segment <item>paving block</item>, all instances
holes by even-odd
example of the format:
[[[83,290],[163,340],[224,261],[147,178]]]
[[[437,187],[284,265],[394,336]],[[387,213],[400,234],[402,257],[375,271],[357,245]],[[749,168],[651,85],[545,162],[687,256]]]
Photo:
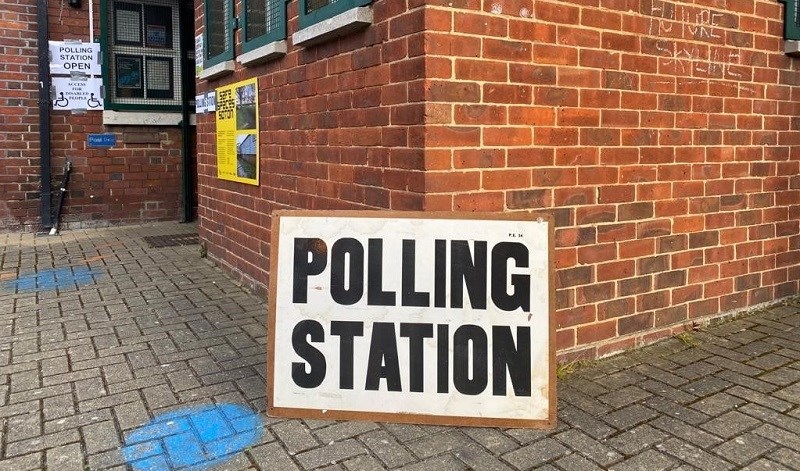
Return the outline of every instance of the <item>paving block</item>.
[[[673,418],[665,416],[661,416],[649,422],[649,424],[657,428],[663,432],[673,435],[695,445],[699,446],[704,449],[720,444],[724,440],[699,428]]]
[[[6,439],[9,444],[21,440],[42,435],[42,420],[40,412],[32,412],[24,414],[6,418]]]
[[[616,409],[635,403],[642,401],[652,395],[651,393],[642,389],[637,386],[632,385],[621,389],[598,397],[600,401]]]
[[[288,471],[299,470],[297,465],[287,451],[277,442],[273,442],[268,444],[254,447],[248,450],[247,454],[251,456],[252,461],[261,468],[267,470],[284,470]]]
[[[701,399],[690,405],[690,407],[703,413],[710,416],[718,416],[737,407],[746,403],[747,402],[743,399],[724,392],[720,392],[711,396]]]
[[[625,431],[606,440],[606,443],[626,456],[632,456],[666,439],[668,435],[660,430],[653,427],[648,424],[644,424]]]
[[[60,384],[60,385],[39,390],[33,392],[32,396],[42,397],[42,411],[45,421],[52,420],[63,417],[71,416],[75,413],[74,400],[71,390],[70,384]],[[37,394],[41,392],[44,394]]]
[[[452,452],[454,456],[468,465],[470,469],[479,470],[506,471],[512,471],[511,467],[504,463],[497,457],[476,444],[469,444],[461,448]]]
[[[752,431],[754,433],[771,441],[782,445],[792,450],[796,450],[800,451],[800,430],[788,431],[770,424],[765,424]]]
[[[654,471],[659,471],[672,468],[677,462],[675,459],[667,455],[651,449],[648,449],[620,463],[614,464],[613,471],[639,471],[643,470]]]
[[[326,445],[297,454],[295,457],[302,466],[308,469],[312,469],[329,463],[332,464],[348,459],[367,452],[365,447],[357,441],[352,438],[347,440]]]
[[[731,386],[731,383],[725,380],[712,375],[711,376],[707,376],[694,381],[681,387],[681,389],[696,396],[705,397],[722,391]]]
[[[84,471],[84,458],[80,443],[73,443],[75,444],[64,445],[46,449],[46,468],[49,469],[63,471]]]
[[[18,456],[40,451],[68,444],[76,443],[80,441],[79,432],[75,429],[37,436],[15,442],[7,443],[5,450],[5,457],[11,457]]]
[[[658,413],[649,408],[639,404],[634,404],[608,414],[601,419],[618,430],[623,430],[631,428],[639,424],[658,416]]]
[[[622,460],[624,457],[612,448],[609,447],[600,441],[586,435],[578,430],[570,429],[555,435],[555,438],[572,450],[590,459],[594,462],[603,466],[607,466]]]
[[[6,469],[13,471],[39,471],[44,469],[44,460],[42,452],[35,452],[27,455],[9,458],[7,458],[0,460],[0,465]]]
[[[557,460],[554,464],[561,469],[579,471],[600,471],[604,469],[585,457],[577,454],[571,454]]]
[[[129,430],[139,426],[149,421],[150,417],[144,404],[137,396],[133,401],[117,405],[113,407],[115,417],[116,417],[119,428],[123,431]]]
[[[684,422],[694,425],[698,425],[709,420],[709,416],[693,409],[682,406],[684,405],[677,404],[664,397],[653,397],[644,401],[644,405],[659,412],[663,415],[671,416]]]
[[[87,453],[92,454],[112,449],[117,448],[121,445],[120,437],[114,423],[110,419],[105,421],[89,424],[81,428],[84,439],[85,448]]]
[[[717,436],[727,439],[740,434],[744,431],[755,427],[760,424],[760,421],[737,411],[730,411],[722,415],[714,418],[706,423],[701,425],[701,428]]]
[[[784,412],[792,408],[792,403],[782,399],[787,399],[779,391],[773,394],[767,394],[740,386],[735,386],[727,390],[727,392],[741,399],[747,403],[752,403],[772,409],[779,412]]]
[[[489,452],[500,455],[519,448],[519,444],[502,431],[495,428],[484,428],[466,427],[461,430],[473,440],[488,450]]]
[[[320,444],[313,436],[308,428],[300,422],[296,420],[288,420],[271,426],[271,430],[283,444],[289,453],[293,455],[300,452],[314,448],[319,446]]]
[[[556,459],[569,453],[569,450],[557,441],[551,438],[544,439],[503,455],[503,459],[518,469],[530,469]]]
[[[415,440],[406,443],[406,446],[418,457],[423,459],[466,446],[470,441],[465,435],[458,430],[449,430],[442,433],[434,434]]]
[[[408,451],[405,447],[399,444],[395,437],[384,430],[379,429],[363,434],[359,438],[380,461],[388,468],[395,468],[412,462],[416,460],[413,454]]]
[[[676,438],[672,438],[655,447],[660,451],[664,451],[678,459],[705,471],[720,471],[736,469],[737,466],[720,457],[705,451],[691,444]]]
[[[434,457],[398,468],[398,471],[427,471],[431,470],[442,471],[470,471],[470,467],[460,460],[449,454]]]
[[[743,466],[779,447],[776,444],[768,440],[753,433],[747,433],[731,439],[712,449],[714,453],[738,465]]]
[[[361,455],[346,461],[337,466],[342,466],[347,471],[372,471],[384,468],[378,459],[374,457],[366,455]]]
[[[339,441],[358,436],[373,430],[378,429],[378,425],[374,422],[352,421],[346,421],[344,422],[338,422],[327,427],[315,431],[314,434],[321,443],[329,443],[335,441]]]

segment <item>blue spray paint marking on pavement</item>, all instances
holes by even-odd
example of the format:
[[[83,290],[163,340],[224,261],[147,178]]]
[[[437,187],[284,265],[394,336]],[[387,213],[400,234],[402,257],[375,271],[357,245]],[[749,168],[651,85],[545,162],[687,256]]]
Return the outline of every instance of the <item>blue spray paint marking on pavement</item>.
[[[212,404],[173,411],[158,416],[148,423],[138,428],[127,437],[123,451],[125,459],[135,471],[200,471],[223,462],[260,440],[263,429],[263,422],[255,412],[244,406],[233,404]]]
[[[52,269],[44,270],[33,274],[22,276],[14,280],[3,282],[1,286],[3,290],[16,291],[14,290],[25,291],[43,290],[50,291],[60,288],[66,288],[94,283],[96,274],[89,269],[84,267],[70,267],[68,268]]]

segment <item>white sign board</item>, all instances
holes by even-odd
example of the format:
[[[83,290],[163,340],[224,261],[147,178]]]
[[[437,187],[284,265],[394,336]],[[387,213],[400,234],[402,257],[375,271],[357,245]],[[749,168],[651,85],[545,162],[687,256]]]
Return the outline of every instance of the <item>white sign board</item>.
[[[89,75],[101,75],[100,58],[100,43],[94,43],[70,42],[58,41],[49,41],[50,65],[50,70],[51,74],[59,74],[68,75],[73,72],[78,72]]]
[[[78,79],[72,79],[68,77],[52,77],[52,84],[54,92],[51,97],[54,110],[69,110],[84,109],[88,111],[104,109],[103,97],[101,92],[102,78],[90,78],[82,80]]]
[[[216,91],[212,90],[213,91],[208,91],[206,94],[206,103],[207,111],[210,112],[215,112],[216,110]]]
[[[207,99],[206,101],[207,94],[203,93],[195,96],[195,113],[197,114],[208,113]]]
[[[195,36],[195,69],[196,77],[199,77],[204,67],[204,38],[203,34]]]
[[[546,427],[555,425],[555,358],[551,276],[552,228],[551,218],[526,215],[497,215],[384,212],[289,212],[278,212],[273,216],[269,328],[268,401],[270,415],[335,419],[356,419],[456,425]]]

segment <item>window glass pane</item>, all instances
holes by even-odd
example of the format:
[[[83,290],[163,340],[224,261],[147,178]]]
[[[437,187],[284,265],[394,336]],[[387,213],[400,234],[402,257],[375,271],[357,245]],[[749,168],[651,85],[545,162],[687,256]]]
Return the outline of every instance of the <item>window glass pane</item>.
[[[120,2],[115,2],[115,44],[141,45],[141,17],[142,5]]]
[[[797,26],[800,26],[800,3],[799,1],[795,1],[792,5],[792,7],[793,11],[791,13],[794,20],[794,24]],[[789,5],[787,2],[787,6]]]
[[[173,62],[171,58],[161,58],[147,57],[147,97],[157,99],[172,99],[174,94],[173,85]]]
[[[331,4],[336,3],[337,0],[306,0],[306,14],[312,13]]]
[[[246,0],[246,28],[245,33],[246,37],[246,41],[250,41],[261,36],[268,34],[274,31],[278,25],[278,23],[281,19],[281,0]]]
[[[268,0],[248,0],[246,3],[246,40],[248,41],[260,36],[264,35],[268,32],[266,15]]]
[[[209,0],[206,2],[207,6],[206,28],[207,32],[207,50],[208,58],[212,58],[221,54],[228,50],[231,46],[229,42],[229,30],[230,26],[229,17],[229,0]]]
[[[172,9],[168,7],[151,5],[146,5],[144,9],[145,27],[145,46],[150,47],[173,48],[172,29]]]

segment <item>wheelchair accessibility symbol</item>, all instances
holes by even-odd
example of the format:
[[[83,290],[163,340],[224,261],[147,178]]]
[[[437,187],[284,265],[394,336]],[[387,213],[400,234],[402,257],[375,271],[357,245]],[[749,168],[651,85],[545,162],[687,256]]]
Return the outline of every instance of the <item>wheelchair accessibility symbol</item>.
[[[98,108],[102,106],[102,103],[96,98],[94,93],[90,93],[90,97],[87,101],[87,104],[89,108]]]
[[[67,108],[67,107],[69,103],[69,99],[65,97],[63,92],[59,92],[59,97],[58,99],[54,101],[54,108]]]

